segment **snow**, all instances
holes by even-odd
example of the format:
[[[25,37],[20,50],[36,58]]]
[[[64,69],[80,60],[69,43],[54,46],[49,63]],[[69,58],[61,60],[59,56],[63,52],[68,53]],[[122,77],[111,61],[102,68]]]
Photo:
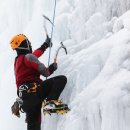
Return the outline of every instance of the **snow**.
[[[58,58],[58,69],[53,76],[62,74],[66,75],[68,79],[68,83],[61,96],[64,102],[68,104],[71,109],[71,111],[65,115],[61,115],[43,116],[42,129],[47,130],[121,130],[130,130],[130,50],[130,11],[128,10],[130,7],[130,0],[96,0],[92,1],[88,0],[57,0],[56,16],[55,21],[53,40],[54,45],[52,49],[51,62],[53,62],[55,51],[59,45],[60,41],[63,41],[68,51],[68,55],[66,55],[64,51],[60,51]],[[45,41],[45,35],[43,25],[43,19],[42,14],[47,15],[51,20],[54,6],[54,1],[48,0],[24,0],[20,1],[16,0],[0,0],[0,22],[1,20],[0,29],[0,55],[1,63],[0,72],[1,76],[0,83],[0,107],[0,129],[5,130],[26,129],[26,124],[24,123],[25,115],[21,113],[21,118],[19,119],[11,115],[11,106],[15,100],[16,96],[16,90],[15,79],[13,69],[13,63],[16,55],[14,51],[11,50],[9,42],[13,35],[19,33],[23,33],[27,35],[32,44],[34,49],[40,46]],[[44,56],[39,59],[47,65],[48,51],[46,51]],[[51,32],[51,25],[47,22],[47,28],[50,35]]]

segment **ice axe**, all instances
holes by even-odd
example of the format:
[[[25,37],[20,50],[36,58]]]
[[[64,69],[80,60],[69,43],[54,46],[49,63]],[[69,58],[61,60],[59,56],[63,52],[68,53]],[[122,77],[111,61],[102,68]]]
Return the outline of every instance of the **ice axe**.
[[[66,51],[65,52],[67,56],[67,50],[65,46],[64,46],[62,42],[60,44],[62,45],[57,49],[54,59],[54,63],[56,63],[57,59],[57,57],[61,48],[62,48]]]
[[[47,16],[43,15],[42,15],[44,19],[44,28],[46,36],[47,37],[49,37],[48,32],[46,26],[46,21],[49,21],[49,24],[50,22],[53,28],[54,24],[53,23]],[[56,63],[58,54],[60,49],[63,48],[65,51],[67,55],[67,50],[65,46],[64,46],[62,42],[60,44],[62,45],[57,49],[54,59],[54,63]]]
[[[48,32],[46,26],[46,21],[49,21],[49,24],[50,22],[52,26],[54,26],[52,22],[47,16],[43,15],[42,15],[44,19],[44,28],[46,36],[47,37],[49,37]]]

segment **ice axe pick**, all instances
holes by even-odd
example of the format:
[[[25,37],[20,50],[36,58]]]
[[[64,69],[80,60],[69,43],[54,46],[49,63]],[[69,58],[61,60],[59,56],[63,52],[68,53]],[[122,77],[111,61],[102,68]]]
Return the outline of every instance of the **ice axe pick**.
[[[54,63],[56,63],[57,59],[57,57],[61,48],[62,48],[66,51],[65,52],[67,56],[67,50],[63,43],[61,42],[60,44],[62,45],[57,49],[54,59]]]

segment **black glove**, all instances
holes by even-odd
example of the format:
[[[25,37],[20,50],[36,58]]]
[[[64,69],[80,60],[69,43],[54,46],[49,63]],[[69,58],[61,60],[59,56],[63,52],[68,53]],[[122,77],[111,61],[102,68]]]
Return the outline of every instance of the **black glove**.
[[[41,46],[39,49],[43,51],[45,51],[48,47],[52,47],[53,43],[52,45],[51,39],[47,36],[46,40],[45,41]]]
[[[58,66],[57,67],[57,63],[52,63],[49,67],[49,71],[51,75],[55,70],[57,70]]]

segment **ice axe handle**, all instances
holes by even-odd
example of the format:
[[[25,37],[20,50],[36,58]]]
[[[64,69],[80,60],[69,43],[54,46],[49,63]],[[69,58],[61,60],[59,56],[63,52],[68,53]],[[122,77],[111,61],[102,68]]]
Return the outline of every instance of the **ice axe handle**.
[[[61,45],[56,52],[55,58],[54,59],[54,63],[56,63],[58,54],[60,49],[63,48],[64,49],[66,54],[67,54],[67,50],[65,46],[64,46],[62,42],[60,43]]]
[[[56,63],[56,58],[54,58],[54,63]]]

